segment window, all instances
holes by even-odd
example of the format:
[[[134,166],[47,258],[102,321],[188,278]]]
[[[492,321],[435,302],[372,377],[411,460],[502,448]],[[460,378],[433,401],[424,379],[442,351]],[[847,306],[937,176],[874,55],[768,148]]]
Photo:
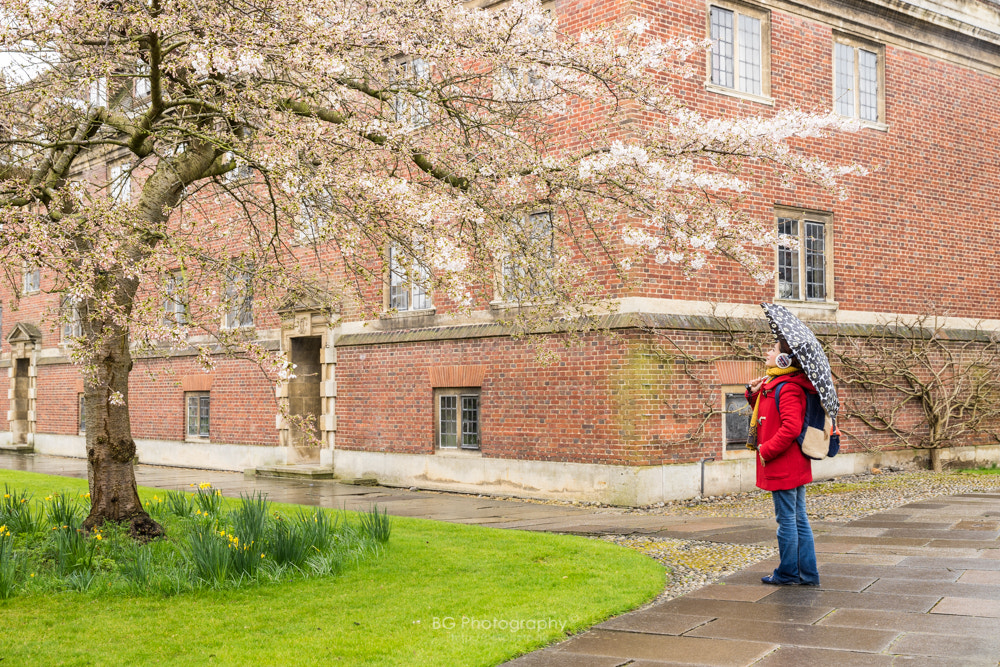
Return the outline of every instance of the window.
[[[72,297],[68,297],[62,300],[62,343],[69,343],[73,338],[79,338],[82,334],[82,328],[81,317],[77,301]]]
[[[749,420],[751,409],[743,392],[728,392],[724,392],[724,427],[725,449],[728,451],[744,449],[747,444]]]
[[[883,50],[881,46],[871,45],[844,37],[838,37],[834,44],[834,109],[837,114],[873,123],[884,122],[884,92]]]
[[[179,270],[166,275],[164,287],[164,313],[163,322],[164,326],[186,325],[188,321],[187,312],[187,305],[185,296],[183,275]]]
[[[394,245],[390,248],[389,267],[389,285],[388,308],[397,312],[432,309],[433,305],[427,287],[430,281],[430,273],[427,267],[410,257]]]
[[[480,390],[476,388],[464,389],[440,389],[435,392],[437,403],[437,444],[440,449],[480,450]]]
[[[234,166],[228,171],[224,172],[221,177],[224,183],[232,183],[251,178],[253,171],[246,161],[231,151],[227,151],[224,155],[223,162],[235,162]]]
[[[107,84],[107,77],[101,77],[90,83],[89,92],[89,100],[91,105],[97,107],[104,107],[108,105]]]
[[[400,90],[405,90],[406,94],[397,94],[393,101],[393,109],[396,122],[406,126],[416,128],[425,126],[430,123],[430,111],[428,102],[425,98],[426,92],[420,89],[430,80],[430,65],[424,60],[417,58],[396,61],[396,81]]]
[[[115,202],[119,204],[128,204],[131,200],[131,192],[132,188],[131,179],[131,166],[127,163],[119,163],[109,167],[108,174],[110,195]]]
[[[324,231],[328,225],[327,217],[329,212],[333,207],[333,195],[326,189],[314,195],[302,198],[300,204],[298,213],[295,217],[293,223],[295,234],[295,242],[300,245],[315,245],[322,239]]]
[[[26,294],[40,291],[40,269],[36,267],[25,270],[23,285],[24,289],[23,290]]]
[[[133,98],[137,101],[141,101],[150,96],[151,90],[150,73],[151,73],[149,65],[141,61],[137,63],[135,78],[133,84]]]
[[[780,236],[777,254],[777,299],[823,302],[832,300],[832,276],[829,269],[832,251],[831,234],[832,219],[830,215],[785,210],[779,212],[777,218],[777,231]]]
[[[770,96],[769,76],[770,58],[769,13],[763,10],[737,4],[713,5],[709,8],[709,33],[712,46],[709,62],[710,82],[716,86],[755,96]]]
[[[552,288],[552,272],[555,258],[553,221],[551,212],[537,212],[514,221],[512,234],[508,241],[509,249],[502,266],[502,278],[503,282],[501,292],[505,301],[520,301],[546,295]]]
[[[208,438],[210,423],[210,392],[186,392],[185,396],[186,404],[186,436],[196,438]]]
[[[86,429],[86,420],[85,397],[85,393],[78,393],[78,418],[79,424],[78,429],[82,434]]]
[[[228,309],[225,318],[224,327],[230,329],[254,326],[253,309],[253,300],[252,274],[247,271],[236,271],[228,275],[225,292],[225,301]]]

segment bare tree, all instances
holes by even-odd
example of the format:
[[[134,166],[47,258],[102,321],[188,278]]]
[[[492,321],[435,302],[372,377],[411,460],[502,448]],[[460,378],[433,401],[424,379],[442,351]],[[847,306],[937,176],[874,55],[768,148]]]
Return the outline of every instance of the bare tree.
[[[864,335],[839,335],[830,347],[835,377],[848,391],[844,392],[844,415],[861,422],[876,434],[888,435],[909,447],[929,450],[932,469],[942,470],[941,452],[943,448],[984,441],[1000,442],[1000,334],[983,331],[980,322],[968,331],[945,330],[942,317],[924,316],[910,321],[899,318],[879,325]],[[850,434],[856,439],[866,440],[861,434]]]

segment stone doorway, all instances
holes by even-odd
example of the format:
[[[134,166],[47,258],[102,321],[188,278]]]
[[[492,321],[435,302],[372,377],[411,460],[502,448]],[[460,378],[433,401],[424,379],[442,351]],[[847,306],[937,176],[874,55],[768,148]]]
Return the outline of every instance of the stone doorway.
[[[294,377],[288,384],[288,412],[291,417],[289,435],[296,462],[303,463],[319,463],[322,442],[320,424],[323,412],[322,387],[322,336],[300,336],[290,338],[290,360],[295,366]]]
[[[8,337],[11,348],[11,365],[9,371],[9,390],[10,408],[7,416],[10,430],[10,448],[29,450],[34,447],[35,419],[36,373],[35,360],[41,337],[40,331],[35,326],[19,322],[13,329]]]

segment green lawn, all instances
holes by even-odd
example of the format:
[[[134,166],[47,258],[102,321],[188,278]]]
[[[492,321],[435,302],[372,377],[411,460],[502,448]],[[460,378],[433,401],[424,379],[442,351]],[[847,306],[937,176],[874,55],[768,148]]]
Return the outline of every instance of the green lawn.
[[[605,542],[577,537],[510,531],[395,517],[388,550],[380,559],[347,569],[342,575],[225,591],[202,591],[171,597],[119,598],[94,592],[27,595],[0,602],[0,656],[5,664],[200,665],[205,664],[494,665],[648,601],[663,589],[664,568],[646,556]],[[86,481],[3,470],[0,480],[38,496],[65,490],[86,491]],[[143,499],[161,492],[141,487]]]

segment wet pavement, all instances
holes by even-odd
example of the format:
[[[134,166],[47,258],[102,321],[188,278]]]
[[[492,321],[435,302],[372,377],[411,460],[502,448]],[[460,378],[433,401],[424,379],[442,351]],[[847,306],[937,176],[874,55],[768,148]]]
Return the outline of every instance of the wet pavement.
[[[650,667],[670,665],[848,666],[861,665],[979,666],[1000,664],[1000,494],[966,494],[913,503],[847,523],[814,524],[822,584],[818,587],[777,587],[760,584],[760,577],[774,569],[776,561],[764,561],[700,590],[614,618],[568,640],[507,663],[516,667]],[[190,485],[208,482],[228,496],[261,491],[274,501],[356,510],[377,505],[394,515],[530,530],[585,534],[635,534],[721,542],[774,544],[774,521],[753,519],[630,515],[593,508],[542,504],[400,489],[346,485],[330,480],[247,478],[237,473],[137,465],[138,484],[163,489],[190,489]],[[36,455],[0,453],[0,468],[86,478],[86,461]]]

